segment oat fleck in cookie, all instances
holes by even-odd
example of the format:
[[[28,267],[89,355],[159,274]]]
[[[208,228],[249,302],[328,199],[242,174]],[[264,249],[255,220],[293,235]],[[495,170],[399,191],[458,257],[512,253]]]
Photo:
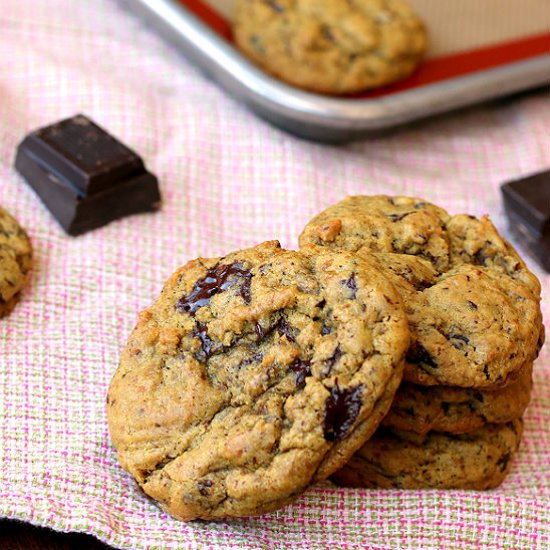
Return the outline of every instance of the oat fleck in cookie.
[[[272,511],[294,500],[311,482],[325,478],[342,466],[373,432],[388,409],[401,378],[402,362],[409,340],[407,321],[398,294],[369,257],[305,246],[301,252],[282,250],[275,241],[219,258],[194,260],[178,270],[167,282],[157,302],[142,313],[124,351],[108,393],[107,406],[110,433],[122,466],[133,475],[142,489],[174,517],[184,520],[254,515]]]
[[[331,94],[345,94],[382,86],[409,76],[419,63],[427,47],[426,30],[421,20],[404,0],[237,0],[234,21],[234,35],[237,46],[251,59],[267,71],[293,85],[317,92]]]
[[[352,196],[330,207],[309,222],[300,236],[300,245],[315,245],[337,250],[374,254],[384,272],[393,282],[405,303],[412,336],[411,346],[407,353],[404,379],[422,385],[444,385],[468,388],[493,388],[503,386],[516,379],[522,367],[536,359],[544,338],[540,302],[540,284],[515,251],[498,233],[487,216],[480,219],[466,215],[451,216],[442,209],[419,198],[379,196]]]
[[[385,428],[378,431],[332,479],[339,485],[357,487],[373,487],[411,489],[427,488],[438,489],[468,489],[483,490],[496,487],[503,481],[510,469],[513,457],[519,446],[523,429],[523,423],[521,419],[502,424],[488,424],[478,430],[460,435],[456,435],[439,432],[430,432],[425,435]]]
[[[32,250],[30,241],[25,231],[11,215],[5,210],[0,207],[0,318],[8,315],[17,303],[20,293],[26,282],[28,273],[31,267],[32,259]]]

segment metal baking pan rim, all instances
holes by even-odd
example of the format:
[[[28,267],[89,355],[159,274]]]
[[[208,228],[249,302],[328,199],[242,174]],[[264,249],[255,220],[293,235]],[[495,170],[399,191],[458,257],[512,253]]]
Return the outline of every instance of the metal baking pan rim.
[[[353,139],[429,116],[541,85],[548,80],[550,72],[550,53],[502,66],[375,98],[351,99],[318,95],[289,86],[265,73],[246,59],[232,45],[217,34],[176,0],[120,0],[132,11],[144,18],[147,23],[179,48],[210,77],[260,115],[279,127],[306,138],[330,141]]]

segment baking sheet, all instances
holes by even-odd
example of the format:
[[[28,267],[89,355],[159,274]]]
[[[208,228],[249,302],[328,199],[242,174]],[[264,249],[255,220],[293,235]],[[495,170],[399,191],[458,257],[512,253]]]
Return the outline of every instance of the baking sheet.
[[[331,97],[310,93],[288,85],[268,75],[244,58],[232,44],[230,22],[234,1],[208,0],[133,0],[127,5],[140,15],[230,93],[268,121],[298,136],[325,142],[345,141],[360,138],[429,116],[542,85],[550,80],[550,12],[547,0],[487,0],[483,2],[443,0],[412,0],[416,8],[425,19],[431,36],[430,52],[427,59],[412,76],[404,81],[376,90],[345,97]]]

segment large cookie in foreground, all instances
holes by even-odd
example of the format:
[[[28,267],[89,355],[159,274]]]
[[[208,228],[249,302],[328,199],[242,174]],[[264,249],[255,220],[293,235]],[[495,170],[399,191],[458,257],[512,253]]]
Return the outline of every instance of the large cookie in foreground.
[[[515,251],[498,233],[487,216],[480,219],[465,215],[450,216],[442,209],[419,198],[378,196],[354,196],[330,207],[310,221],[300,236],[300,245],[318,245],[335,250],[374,254],[397,288],[405,303],[411,330],[411,347],[407,354],[404,379],[422,385],[442,385],[477,388],[492,388],[506,385],[517,377],[521,368],[536,358],[544,339],[540,302],[540,284]]]
[[[26,282],[28,273],[32,264],[32,249],[30,241],[25,231],[11,215],[5,210],[0,207],[0,318],[9,314],[18,301],[20,293]]]
[[[345,94],[382,86],[407,77],[418,65],[426,50],[427,40],[425,26],[405,0],[238,0],[235,10],[233,32],[237,46],[252,60],[270,73],[293,85],[317,92],[332,94]]]
[[[168,280],[157,302],[143,313],[129,339],[108,393],[107,406],[110,433],[122,466],[131,473],[145,492],[176,518],[184,520],[256,515],[277,509],[293,500],[313,481],[326,478],[345,463],[373,432],[389,407],[401,378],[403,357],[409,342],[407,321],[397,292],[368,257],[305,247],[301,253],[281,249],[275,241],[219,258],[191,260]]]
[[[492,391],[442,386],[424,386],[403,382],[397,392],[389,412],[383,421],[383,425],[420,434],[425,434],[430,431],[438,431],[452,433],[464,433],[476,430],[486,424],[505,423],[521,417],[529,403],[532,384],[532,363],[522,368],[518,379],[504,387]]]
[[[383,428],[376,433],[332,479],[340,485],[352,487],[373,487],[411,489],[468,489],[483,490],[496,487],[504,480],[511,466],[512,459],[519,446],[523,429],[523,423],[521,418],[504,424],[489,424],[473,432],[460,435],[432,432],[422,436],[413,433]]]

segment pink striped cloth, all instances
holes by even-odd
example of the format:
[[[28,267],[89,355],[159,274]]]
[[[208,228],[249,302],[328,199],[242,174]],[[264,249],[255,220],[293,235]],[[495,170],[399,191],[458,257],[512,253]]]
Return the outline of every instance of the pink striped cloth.
[[[0,201],[29,231],[35,251],[33,276],[20,304],[0,325],[0,516],[20,519],[59,530],[86,532],[120,548],[452,548],[546,548],[550,547],[550,346],[546,344],[535,367],[533,399],[527,413],[524,441],[507,480],[492,492],[345,490],[327,484],[312,488],[294,504],[270,515],[233,521],[179,523],[168,517],[137,492],[130,477],[119,467],[107,433],[104,404],[106,391],[122,348],[140,310],[150,304],[174,269],[193,257],[218,255],[276,237],[287,247],[296,247],[299,230],[314,213],[349,194],[406,194],[424,197],[455,213],[490,214],[499,229],[509,237],[499,193],[500,182],[550,167],[550,102],[545,91],[423,123],[381,139],[335,147],[297,141],[254,117],[112,0],[3,0],[0,14]],[[15,147],[27,131],[82,111],[141,153],[160,180],[165,204],[159,213],[126,218],[78,238],[66,237],[12,166]],[[531,265],[543,283],[543,314],[550,319],[550,276]]]

